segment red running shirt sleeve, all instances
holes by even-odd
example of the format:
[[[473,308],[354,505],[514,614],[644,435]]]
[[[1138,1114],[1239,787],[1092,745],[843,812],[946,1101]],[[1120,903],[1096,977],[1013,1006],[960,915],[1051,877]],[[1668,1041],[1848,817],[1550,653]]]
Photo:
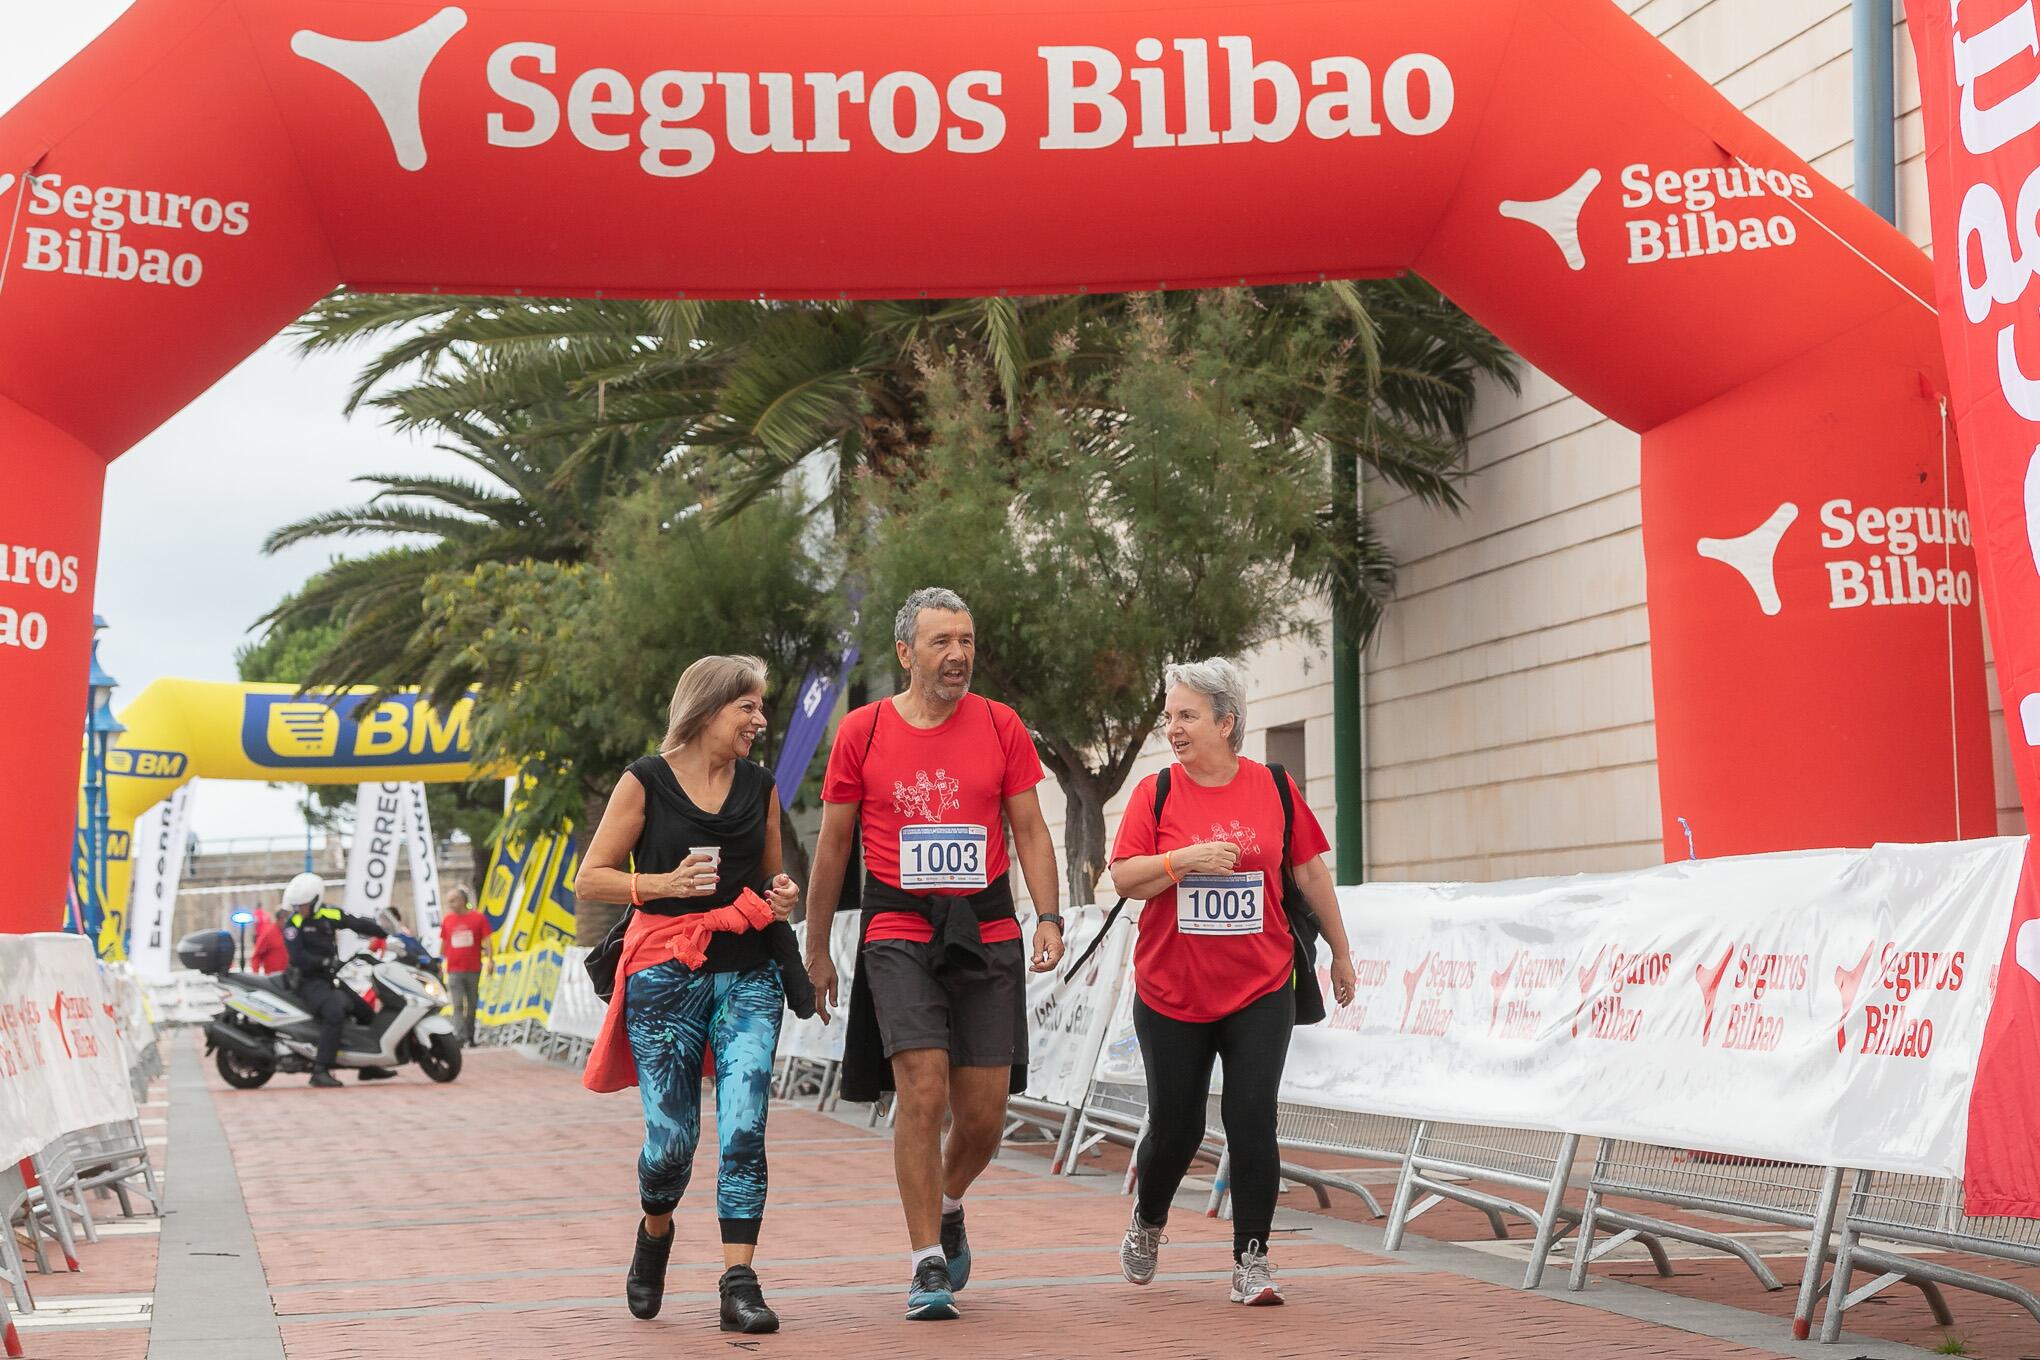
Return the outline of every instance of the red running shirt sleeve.
[[[839,725],[823,782],[823,801],[858,805],[865,866],[880,882],[900,885],[900,831],[910,825],[965,823],[986,828],[986,879],[990,883],[1007,873],[1011,857],[1003,820],[1004,800],[1037,786],[1045,775],[1024,724],[1010,707],[969,694],[949,720],[935,728],[916,728],[901,718],[889,698],[853,711]],[[866,939],[932,940],[929,923],[903,913],[883,913],[873,918]],[[982,936],[989,943],[1020,938],[1017,920],[987,923]],[[967,889],[936,890],[939,895],[967,895]]]
[[[1153,812],[1155,778],[1150,776],[1139,783],[1125,811],[1112,854],[1113,861],[1168,852],[1206,841],[1227,840],[1240,847],[1239,871],[1263,873],[1267,905],[1260,933],[1216,937],[1179,933],[1176,887],[1167,888],[1143,907],[1135,956],[1136,988],[1141,999],[1160,1014],[1194,1024],[1218,1020],[1290,981],[1293,951],[1278,869],[1283,829],[1282,805],[1269,769],[1258,762],[1242,757],[1237,775],[1223,787],[1200,787],[1176,766],[1159,826]],[[1329,849],[1324,831],[1292,780],[1291,864],[1306,863]]]

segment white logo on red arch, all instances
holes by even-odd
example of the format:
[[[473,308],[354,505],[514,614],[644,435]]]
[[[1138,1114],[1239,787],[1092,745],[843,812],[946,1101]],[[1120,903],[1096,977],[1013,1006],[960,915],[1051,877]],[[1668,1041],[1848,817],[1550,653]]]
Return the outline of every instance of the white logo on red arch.
[[[342,76],[365,94],[383,123],[400,168],[414,172],[423,169],[428,160],[421,124],[422,84],[432,64],[449,41],[467,25],[467,14],[457,7],[447,7],[410,31],[375,42],[340,39],[304,29],[292,35],[291,51]]]
[[[1811,199],[1814,191],[1806,174],[1738,164],[1655,170],[1646,163],[1631,163],[1619,172],[1626,244],[1625,264],[1640,266],[1790,246],[1799,240],[1794,210],[1776,211],[1791,200]],[[1598,168],[1589,168],[1566,188],[1544,199],[1502,199],[1497,208],[1502,216],[1529,224],[1544,232],[1558,248],[1569,270],[1580,272],[1588,265],[1580,233],[1581,214],[1603,177]]]
[[[1837,497],[1824,502],[1818,510],[1820,548],[1831,554],[1854,548],[1854,553],[1830,557],[1823,563],[1829,588],[1829,610],[1899,606],[1969,606],[1975,597],[1971,571],[1953,566],[1953,550],[1972,546],[1971,524],[1968,512],[1944,506],[1857,506],[1851,498]],[[1695,545],[1699,556],[1726,564],[1743,577],[1763,615],[1775,618],[1784,608],[1777,585],[1776,560],[1782,541],[1800,518],[1797,503],[1785,501],[1754,529],[1733,538],[1702,537]]]

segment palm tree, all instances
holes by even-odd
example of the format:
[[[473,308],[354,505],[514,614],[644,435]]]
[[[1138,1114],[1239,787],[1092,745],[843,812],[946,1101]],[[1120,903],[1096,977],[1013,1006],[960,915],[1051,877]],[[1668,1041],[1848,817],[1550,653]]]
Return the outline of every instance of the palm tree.
[[[262,619],[274,631],[335,620],[341,627],[306,679],[307,684],[406,684],[435,669],[444,674],[439,640],[420,627],[425,584],[437,573],[467,571],[483,563],[525,561],[573,562],[585,559],[602,520],[603,503],[655,471],[666,456],[662,438],[613,426],[579,436],[531,435],[537,421],[559,418],[556,410],[512,406],[491,415],[448,415],[429,422],[445,436],[437,447],[467,460],[483,477],[382,474],[356,479],[378,489],[363,503],[316,514],[277,528],[264,542],[265,553],[319,539],[371,536],[411,540],[359,557],[338,559]],[[460,356],[448,368],[450,382],[487,383],[487,362]]]

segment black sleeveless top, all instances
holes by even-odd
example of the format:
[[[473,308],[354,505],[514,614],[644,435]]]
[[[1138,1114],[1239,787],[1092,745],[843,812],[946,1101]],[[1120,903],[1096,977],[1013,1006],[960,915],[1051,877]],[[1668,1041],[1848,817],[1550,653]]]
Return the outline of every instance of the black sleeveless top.
[[[718,845],[721,855],[716,891],[708,897],[649,899],[638,909],[655,915],[680,916],[730,905],[746,886],[764,898],[770,883],[762,868],[770,800],[774,795],[774,777],[760,765],[742,759],[735,761],[731,787],[720,811],[706,814],[689,798],[663,756],[652,753],[627,767],[645,789],[645,823],[634,850],[633,869],[639,873],[668,873],[678,867],[693,846]],[[705,972],[744,971],[764,964],[771,958],[762,930],[737,933],[716,932],[708,945]]]

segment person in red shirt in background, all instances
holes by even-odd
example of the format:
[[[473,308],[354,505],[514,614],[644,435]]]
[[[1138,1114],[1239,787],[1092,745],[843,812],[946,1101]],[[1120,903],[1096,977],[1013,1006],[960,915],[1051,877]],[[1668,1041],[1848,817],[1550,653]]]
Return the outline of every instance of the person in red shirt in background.
[[[255,941],[249,960],[249,971],[259,974],[272,974],[285,972],[288,968],[288,948],[283,929],[288,913],[280,907],[269,912],[255,911]]]
[[[1215,659],[1165,668],[1164,734],[1177,759],[1162,793],[1159,774],[1141,780],[1128,803],[1113,852],[1110,876],[1121,895],[1143,903],[1135,949],[1135,1022],[1149,1093],[1149,1127],[1136,1153],[1138,1196],[1121,1248],[1122,1272],[1132,1284],[1152,1281],[1169,1207],[1203,1140],[1214,1060],[1223,1062],[1222,1117],[1230,1153],[1234,1211],[1233,1302],[1254,1306],[1283,1303],[1266,1252],[1279,1183],[1278,1092],[1295,1016],[1295,957],[1287,910],[1297,907],[1314,913],[1331,952],[1333,995],[1341,1006],[1352,1000],[1357,980],[1332,878],[1321,856],[1330,847],[1320,825],[1290,777],[1244,756],[1246,680],[1231,662]],[[1303,904],[1284,903],[1284,850]],[[1284,791],[1293,810],[1285,848]]]
[[[848,713],[838,727],[823,786],[824,813],[810,878],[807,935],[808,970],[826,1023],[839,981],[826,947],[858,823],[869,879],[863,890],[864,937],[851,990],[840,1091],[847,1100],[873,1099],[885,1084],[898,1088],[894,1165],[911,1242],[908,1320],[952,1320],[972,1263],[961,1198],[999,1149],[1008,1092],[1024,1088],[1027,1059],[1026,969],[1052,971],[1063,952],[1054,848],[1034,790],[1045,774],[1026,727],[1012,709],[969,692],[975,656],[974,620],[952,591],[928,587],[910,595],[895,617],[896,656],[910,677],[907,692]],[[1032,944],[1023,945],[1010,882],[1006,824],[1038,917]],[[954,1117],[946,1148],[941,1136],[944,1113]]]
[[[447,983],[453,999],[457,1033],[462,1044],[472,1046],[481,975],[494,964],[487,916],[472,907],[472,894],[465,885],[455,885],[447,892],[447,911],[441,922],[441,944]]]

